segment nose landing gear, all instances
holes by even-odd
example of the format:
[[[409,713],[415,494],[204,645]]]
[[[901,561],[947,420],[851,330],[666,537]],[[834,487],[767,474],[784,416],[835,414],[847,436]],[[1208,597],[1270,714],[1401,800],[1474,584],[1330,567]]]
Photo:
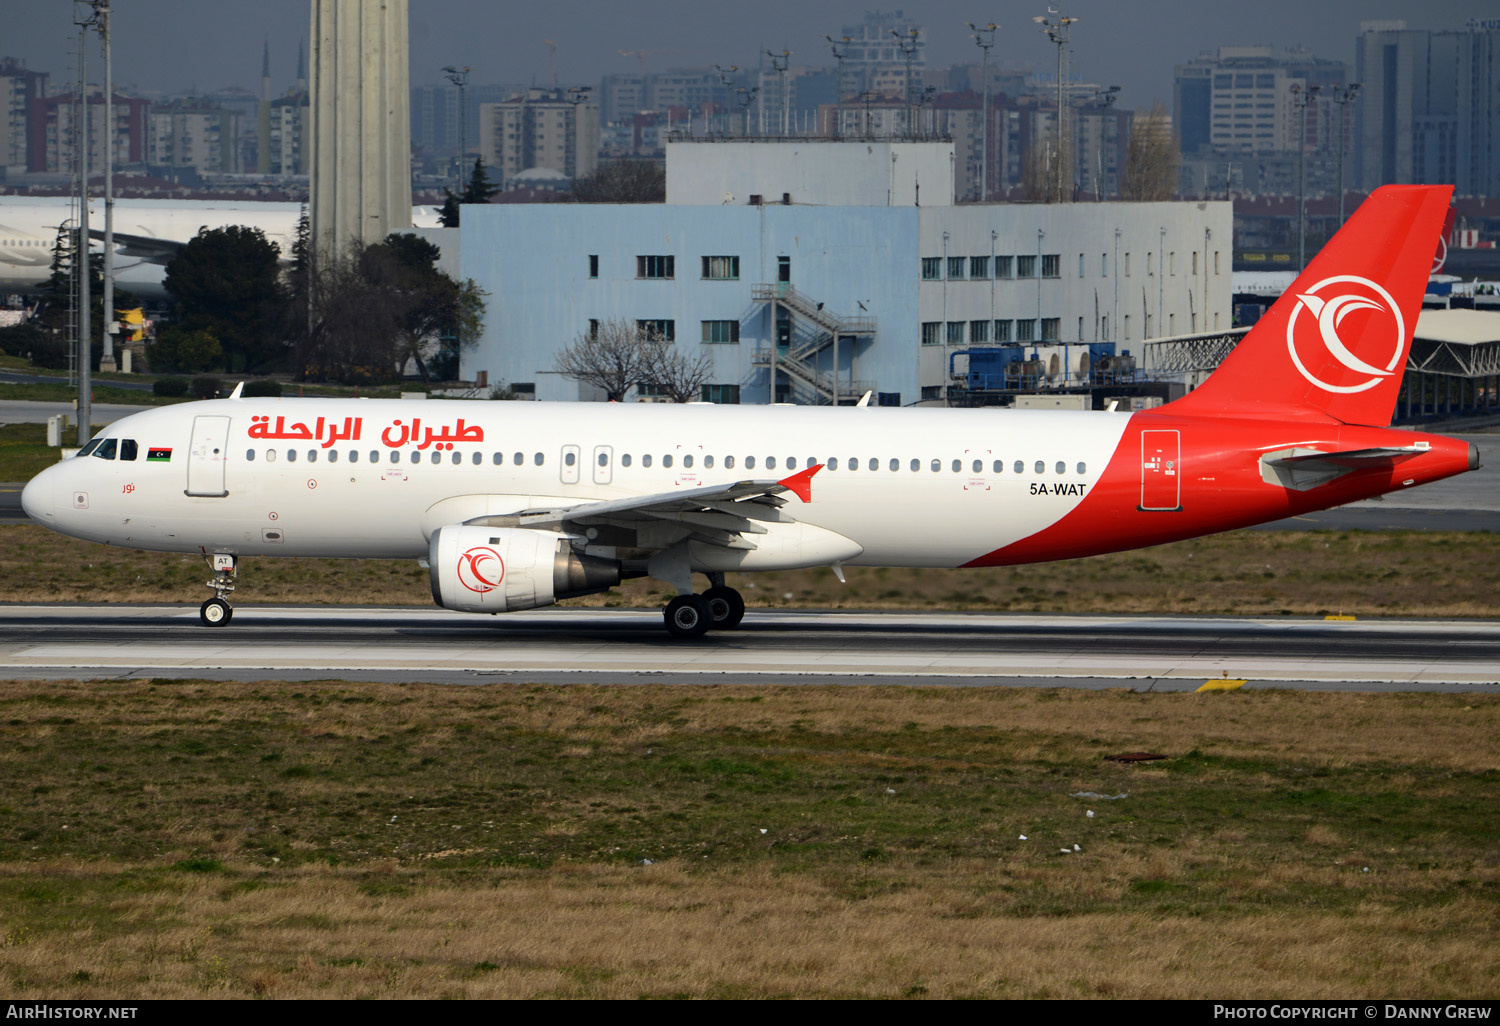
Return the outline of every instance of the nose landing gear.
[[[200,607],[200,619],[203,625],[211,627],[225,626],[230,623],[234,611],[225,597],[235,590],[234,580],[237,572],[237,557],[231,554],[215,553],[204,556],[215,576],[205,585],[213,590],[215,597],[204,602]]]

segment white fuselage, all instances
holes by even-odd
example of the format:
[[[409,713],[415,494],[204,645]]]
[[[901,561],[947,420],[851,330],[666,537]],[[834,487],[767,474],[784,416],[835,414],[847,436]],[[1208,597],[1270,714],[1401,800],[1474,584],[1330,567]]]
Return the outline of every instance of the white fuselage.
[[[29,512],[46,526],[77,537],[146,549],[250,554],[420,558],[434,530],[477,518],[747,480],[776,480],[821,463],[807,504],[790,499],[786,510],[798,521],[852,540],[860,551],[849,564],[953,567],[1051,526],[1080,502],[1114,455],[1130,417],[1124,414],[1034,411],[499,402],[285,399],[203,401],[150,411],[113,423],[100,436],[117,441],[113,460],[89,456],[67,460],[32,480],[23,499]],[[771,560],[776,531],[757,540],[764,569],[828,562],[822,558]]]

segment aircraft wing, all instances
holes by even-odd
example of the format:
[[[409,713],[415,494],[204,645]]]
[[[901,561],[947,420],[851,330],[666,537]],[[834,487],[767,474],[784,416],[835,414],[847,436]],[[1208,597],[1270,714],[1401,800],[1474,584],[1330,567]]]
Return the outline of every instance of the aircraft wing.
[[[785,523],[793,519],[780,511],[787,500],[782,496],[789,491],[805,502],[811,499],[811,479],[822,467],[821,463],[784,479],[747,479],[736,482],[556,508],[526,510],[505,519],[516,527],[542,529],[586,529],[592,527],[626,528],[639,535],[654,525],[670,528],[663,536],[678,540],[685,537],[729,548],[755,549],[755,545],[743,536],[768,533],[762,522]],[[480,522],[489,522],[498,518],[486,517]]]
[[[176,257],[184,243],[168,239],[115,232],[112,238],[120,255],[134,257],[146,262],[165,265]],[[104,230],[90,229],[90,239],[103,241],[105,237]]]

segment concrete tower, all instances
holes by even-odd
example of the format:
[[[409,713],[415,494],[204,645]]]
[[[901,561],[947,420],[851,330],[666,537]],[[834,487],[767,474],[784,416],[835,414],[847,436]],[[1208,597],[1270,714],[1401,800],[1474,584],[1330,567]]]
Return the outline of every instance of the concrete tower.
[[[353,240],[366,244],[380,241],[391,232],[411,227],[410,138],[407,30],[408,0],[312,0],[311,47],[311,223],[315,255],[344,252]]]

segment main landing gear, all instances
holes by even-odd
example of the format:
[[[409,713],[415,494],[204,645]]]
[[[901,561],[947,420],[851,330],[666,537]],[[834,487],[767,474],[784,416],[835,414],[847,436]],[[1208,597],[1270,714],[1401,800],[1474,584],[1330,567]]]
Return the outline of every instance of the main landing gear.
[[[205,585],[213,590],[215,597],[204,602],[200,607],[200,619],[203,625],[211,627],[227,626],[232,620],[233,609],[225,597],[235,590],[234,580],[237,570],[237,557],[231,554],[216,553],[205,555],[206,560],[213,571],[214,577]]]
[[[692,594],[679,595],[668,603],[664,613],[665,624],[669,633],[678,638],[700,638],[710,630],[725,630],[734,628],[742,621],[746,607],[739,591],[724,585],[722,573],[708,574],[711,587],[700,595]]]

